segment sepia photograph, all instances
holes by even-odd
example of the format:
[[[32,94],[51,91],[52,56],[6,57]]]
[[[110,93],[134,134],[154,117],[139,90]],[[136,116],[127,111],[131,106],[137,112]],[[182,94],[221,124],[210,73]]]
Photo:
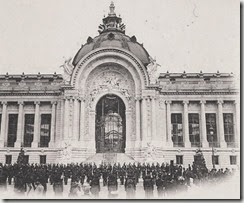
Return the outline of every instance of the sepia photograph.
[[[195,199],[200,200],[241,199],[241,168],[240,77],[240,1],[234,0],[99,0],[14,0],[8,1],[0,0],[0,199],[48,199],[141,200],[178,200]]]

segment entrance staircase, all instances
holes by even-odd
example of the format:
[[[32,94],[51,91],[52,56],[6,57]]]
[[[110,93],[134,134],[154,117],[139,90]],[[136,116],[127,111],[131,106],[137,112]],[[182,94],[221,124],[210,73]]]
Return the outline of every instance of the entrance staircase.
[[[132,163],[136,161],[131,157],[127,155],[124,153],[96,153],[96,154],[88,158],[87,158],[85,162],[96,163],[96,164],[107,163],[113,164],[118,162],[122,164],[125,163]]]

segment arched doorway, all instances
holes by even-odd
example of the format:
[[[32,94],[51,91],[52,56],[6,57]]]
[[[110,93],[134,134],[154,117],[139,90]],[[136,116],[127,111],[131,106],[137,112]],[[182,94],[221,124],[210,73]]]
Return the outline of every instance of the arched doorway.
[[[125,105],[121,98],[113,94],[107,94],[101,98],[98,102],[96,106],[96,134],[95,132],[96,140],[96,153],[123,153],[125,150],[126,119],[125,112]]]

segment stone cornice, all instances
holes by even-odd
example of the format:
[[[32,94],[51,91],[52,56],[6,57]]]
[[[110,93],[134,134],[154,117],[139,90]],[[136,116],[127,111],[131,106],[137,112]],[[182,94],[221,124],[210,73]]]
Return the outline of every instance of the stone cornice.
[[[9,93],[1,93],[0,91],[0,96],[60,96],[61,94],[61,92],[57,92],[47,93],[43,92],[35,93],[23,93],[19,92]]]
[[[179,92],[173,91],[175,92],[160,92],[160,95],[236,95],[239,93],[235,92]]]

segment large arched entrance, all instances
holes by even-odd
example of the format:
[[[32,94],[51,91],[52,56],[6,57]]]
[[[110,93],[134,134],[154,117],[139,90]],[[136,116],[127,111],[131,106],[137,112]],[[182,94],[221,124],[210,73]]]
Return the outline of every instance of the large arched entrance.
[[[98,102],[96,106],[96,127],[95,125],[96,130],[95,134],[96,138],[96,153],[123,153],[125,150],[126,119],[125,112],[125,105],[121,98],[113,94],[107,94],[101,98]]]

